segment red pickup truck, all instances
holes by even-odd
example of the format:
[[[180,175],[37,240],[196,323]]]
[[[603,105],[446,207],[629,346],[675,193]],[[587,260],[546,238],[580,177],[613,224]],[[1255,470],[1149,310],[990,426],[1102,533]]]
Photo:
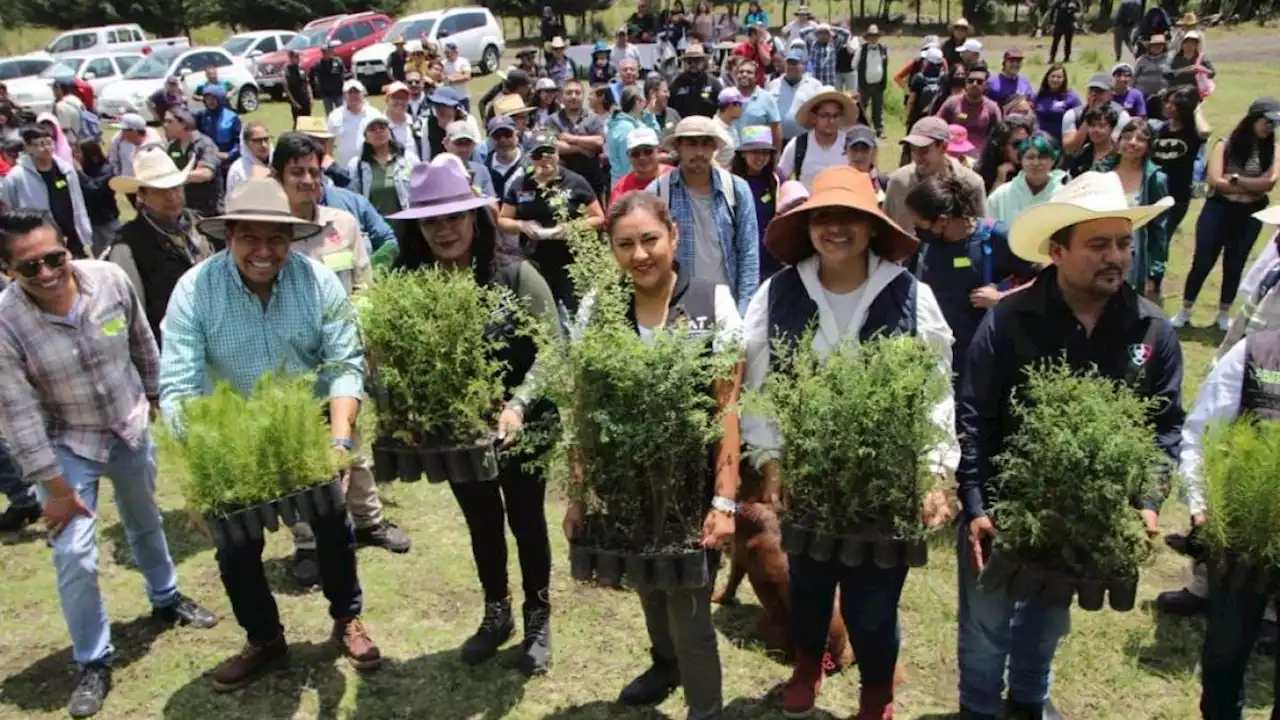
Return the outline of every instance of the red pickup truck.
[[[256,62],[256,80],[262,90],[278,101],[284,98],[284,69],[288,63],[288,50],[297,50],[304,74],[308,73],[321,56],[322,49],[335,41],[339,43],[334,49],[335,54],[351,71],[354,53],[376,42],[393,22],[387,15],[373,12],[364,12],[325,17],[310,21],[283,50],[271,53],[258,58]]]

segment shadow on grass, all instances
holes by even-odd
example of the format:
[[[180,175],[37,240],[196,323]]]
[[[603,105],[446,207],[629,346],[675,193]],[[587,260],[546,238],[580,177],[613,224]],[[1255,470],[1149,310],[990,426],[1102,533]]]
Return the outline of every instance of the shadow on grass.
[[[542,716],[542,720],[612,720],[616,719],[627,720],[655,720],[668,718],[669,716],[653,708],[626,708],[611,701],[600,700],[558,709]]]
[[[163,525],[170,554],[175,565],[180,565],[187,559],[194,555],[212,548],[211,540],[195,527],[188,511],[183,508],[162,510]],[[123,523],[118,521],[103,530],[104,539],[110,544],[112,561],[120,566],[138,570],[131,553]]]
[[[262,561],[265,575],[273,592],[290,596],[301,596],[321,592],[320,585],[305,587],[299,584],[292,576],[290,572],[294,555],[291,552],[285,555],[270,558],[264,557]]]
[[[748,720],[771,718],[778,718],[781,714],[778,697],[783,686],[779,685],[770,690],[765,696],[752,698],[742,697],[733,699],[725,708],[724,717]],[[820,696],[819,705],[809,717],[816,720],[836,720],[841,717],[822,709]]]
[[[477,668],[464,665],[457,649],[433,653],[406,660],[387,659],[379,671],[364,676],[358,691],[355,710],[348,715],[353,720],[384,720],[391,717],[418,718],[443,717],[442,712],[446,708],[448,717],[476,720],[498,720],[504,717],[523,699],[527,680],[515,667],[521,649],[517,643]]]
[[[757,620],[763,612],[763,608],[757,604],[738,601],[731,605],[718,604],[714,606],[712,616],[714,626],[724,634],[735,646],[748,649],[766,650],[765,644],[756,632]],[[783,658],[779,653],[768,652],[768,656],[776,662],[783,663]]]
[[[39,541],[45,541],[47,544],[47,534],[42,524],[37,523],[17,531],[4,533],[0,533],[0,545],[7,546],[12,546],[23,545]]]
[[[190,720],[194,718],[285,718],[300,716],[328,719],[339,717],[339,706],[345,692],[345,677],[334,665],[342,661],[337,650],[329,643],[308,643],[290,644],[288,665],[266,673],[241,690],[228,693],[215,693],[211,680],[213,667],[193,679],[168,698],[163,711],[163,717],[172,720]]]
[[[1191,342],[1213,348],[1219,347],[1226,333],[1222,331],[1215,325],[1201,326],[1195,327],[1188,325],[1176,331],[1181,342]]]
[[[26,668],[4,679],[0,686],[0,704],[12,705],[26,711],[54,712],[63,708],[78,681],[78,668],[73,658],[70,646],[39,660]],[[111,665],[117,669],[129,666],[146,655],[156,639],[169,626],[152,620],[148,613],[125,623],[112,623],[111,637],[115,650]]]

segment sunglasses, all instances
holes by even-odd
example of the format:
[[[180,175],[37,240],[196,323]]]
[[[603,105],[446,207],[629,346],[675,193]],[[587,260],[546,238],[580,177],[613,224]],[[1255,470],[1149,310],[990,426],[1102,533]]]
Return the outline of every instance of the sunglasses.
[[[556,154],[556,150],[552,148],[540,147],[542,148],[536,148],[530,152],[531,159],[536,161],[550,157]]]
[[[64,266],[68,258],[67,250],[63,249],[48,253],[41,257],[14,265],[13,269],[23,277],[29,279],[35,279],[40,273],[42,266],[55,270]]]
[[[629,157],[633,158],[646,157],[653,155],[655,151],[655,149],[651,147],[642,147],[633,149],[628,152]]]
[[[975,78],[971,77],[966,79],[967,84],[974,85],[985,85],[987,79],[983,78]]]

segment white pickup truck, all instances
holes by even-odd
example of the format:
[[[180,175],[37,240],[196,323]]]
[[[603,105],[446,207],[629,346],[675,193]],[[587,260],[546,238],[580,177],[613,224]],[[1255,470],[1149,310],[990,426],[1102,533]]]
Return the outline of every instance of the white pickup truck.
[[[37,56],[56,56],[72,53],[83,55],[90,54],[133,52],[147,54],[154,50],[167,47],[190,47],[190,40],[184,36],[149,40],[138,24],[120,24],[72,30],[62,33],[53,39],[44,50],[30,55]]]

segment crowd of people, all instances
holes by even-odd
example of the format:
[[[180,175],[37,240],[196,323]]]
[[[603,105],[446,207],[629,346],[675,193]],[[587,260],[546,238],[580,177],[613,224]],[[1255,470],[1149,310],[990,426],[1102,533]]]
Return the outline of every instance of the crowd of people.
[[[1051,64],[1037,84],[1022,73],[1023,53],[1005,50],[994,72],[964,19],[943,39],[930,37],[894,72],[876,24],[860,34],[818,21],[804,6],[776,37],[758,3],[742,18],[712,18],[709,3],[655,13],[643,1],[612,42],[596,42],[589,67],[577,67],[551,14],[543,17],[544,48],[523,50],[488,92],[470,97],[471,69],[452,43],[398,42],[381,110],[329,49],[307,75],[294,54],[284,76],[294,129],[276,136],[265,123],[235,115],[212,68],[192,113],[175,78],[147,101],[157,124],[127,113],[104,148],[92,109],[61,81],[55,112],[28,119],[0,88],[0,258],[9,282],[0,299],[0,487],[9,499],[0,532],[46,520],[63,610],[81,676],[68,708],[78,718],[98,712],[110,687],[111,635],[98,583],[94,514],[99,478],[110,476],[127,538],[158,621],[209,629],[218,618],[180,591],[155,498],[156,464],[147,425],[159,415],[176,422],[183,402],[223,379],[246,393],[266,370],[324,371],[317,395],[327,399],[335,452],[351,456],[346,515],[293,526],[292,580],[324,590],[337,644],[359,670],[376,668],[382,656],[363,623],[356,546],[410,552],[411,539],[386,517],[355,430],[367,373],[349,301],[382,269],[448,268],[509,287],[539,314],[568,326],[580,310],[566,238],[572,227],[603,233],[633,287],[636,332],[653,333],[687,303],[715,300],[697,311],[743,341],[742,384],[755,390],[783,366],[769,360],[776,341],[816,323],[818,352],[880,332],[914,334],[939,347],[950,390],[934,417],[952,441],[926,459],[944,485],[957,482],[960,705],[967,718],[1059,718],[1048,696],[1053,654],[1069,626],[1069,611],[975,589],[995,528],[987,514],[991,461],[1002,449],[1021,368],[1050,356],[1122,380],[1142,368],[1134,392],[1161,400],[1151,411],[1160,447],[1189,479],[1193,525],[1204,522],[1196,468],[1206,422],[1280,403],[1280,390],[1269,385],[1239,394],[1246,368],[1280,372],[1280,353],[1251,350],[1280,342],[1280,260],[1267,253],[1244,281],[1244,307],[1229,314],[1262,223],[1278,219],[1266,200],[1280,176],[1274,148],[1280,101],[1264,96],[1215,144],[1202,111],[1215,74],[1198,29],[1185,30],[1170,55],[1164,35],[1145,36],[1139,58],[1088,78],[1082,98],[1063,64]],[[551,665],[550,556],[543,475],[514,457],[491,483],[450,486],[466,520],[484,599],[481,624],[461,649],[465,664],[489,661],[517,630],[508,580],[504,517],[516,538],[523,586],[521,671],[541,675]],[[796,664],[779,702],[790,718],[810,714],[823,684],[825,635],[837,584],[862,684],[860,720],[893,716],[899,601],[907,569],[874,572],[797,559],[790,565]],[[692,616],[665,611],[672,599],[641,590],[653,663],[620,693],[623,705],[654,705],[683,685],[690,718],[718,718],[724,703],[707,590],[694,593]],[[1208,615],[1202,710],[1208,718],[1240,717],[1244,669],[1266,602],[1231,606],[1217,582],[1198,571],[1189,588],[1161,594],[1162,612]],[[262,542],[215,552],[224,587],[248,643],[213,672],[216,691],[242,688],[284,657],[288,644],[262,566]],[[1219,254],[1224,263],[1217,326],[1230,333],[1189,417],[1181,405],[1182,361],[1177,336]],[[751,502],[773,513],[781,489],[776,430],[746,414],[740,435],[765,483],[761,498],[737,497],[737,475],[717,484],[705,544],[715,548],[731,536],[735,511]],[[1182,310],[1168,320],[1158,306],[1171,240],[1196,193],[1205,193]],[[538,405],[525,378],[534,348],[515,348],[498,435],[514,435]],[[902,86],[908,128],[897,170],[880,170],[888,82]],[[643,73],[637,44],[661,38],[675,48],[675,62]],[[1136,508],[1154,536],[1162,498],[1143,498]],[[951,504],[931,502],[922,515],[934,527],[952,519]],[[582,508],[570,505],[563,526],[570,537],[580,529]],[[137,212],[122,223],[118,195]],[[1057,19],[1075,12],[1070,2],[1056,2]]]

